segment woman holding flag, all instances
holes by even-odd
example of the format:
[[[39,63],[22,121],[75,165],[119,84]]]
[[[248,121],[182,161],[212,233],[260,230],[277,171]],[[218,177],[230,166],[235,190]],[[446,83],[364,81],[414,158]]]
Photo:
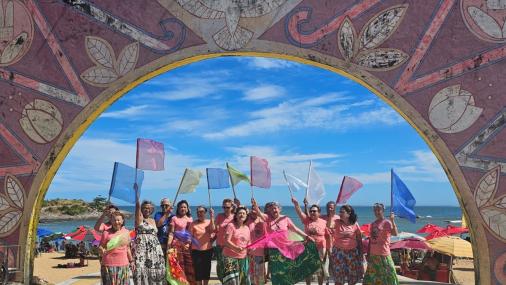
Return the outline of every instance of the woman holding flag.
[[[169,255],[174,254],[175,252],[177,262],[184,272],[184,277],[189,284],[195,284],[195,277],[193,264],[191,256],[191,248],[192,238],[189,232],[190,226],[193,221],[191,215],[189,205],[186,200],[181,200],[177,205],[176,215],[171,220],[169,228],[168,241],[168,246],[167,246]]]
[[[157,227],[155,221],[151,216],[154,209],[153,203],[148,201],[143,201],[141,205],[139,205],[139,198],[137,194],[135,214],[135,226],[136,234],[134,251],[135,269],[133,272],[134,278],[134,283],[137,285],[148,285],[152,284],[157,285],[161,285],[165,284],[165,260],[163,251],[157,237]]]
[[[369,246],[367,258],[368,264],[363,283],[365,285],[384,284],[395,285],[399,284],[393,261],[390,254],[390,236],[392,235],[396,236],[398,233],[397,227],[394,221],[394,214],[390,213],[390,220],[385,219],[384,214],[384,205],[380,203],[375,203],[373,208],[376,219],[371,225],[371,230]]]
[[[362,236],[357,220],[357,216],[353,208],[349,205],[344,205],[340,208],[339,215],[340,218],[336,220],[332,237],[333,244],[330,255],[331,266],[329,266],[333,278],[336,285],[341,285],[346,283],[350,285],[354,285],[362,279],[363,275],[363,269]]]
[[[228,224],[225,233],[225,246],[223,249],[223,264],[224,268],[223,285],[249,285],[251,284],[249,276],[249,260],[247,254],[247,246],[251,240],[249,227],[246,224],[246,220],[248,215],[245,207],[240,206],[236,210],[234,216],[233,223]]]
[[[129,264],[133,272],[135,269],[135,264],[131,254],[129,231],[124,226],[124,215],[118,211],[111,214],[112,221],[111,219],[112,226],[103,232],[99,248],[102,258],[102,265],[105,266],[105,285],[129,285],[130,278],[129,271]]]
[[[292,196],[292,203],[294,204],[296,212],[304,226],[306,234],[310,236],[315,240],[319,255],[322,262],[324,265],[327,257],[327,250],[330,246],[330,242],[329,237],[330,234],[327,228],[327,222],[323,219],[320,218],[320,207],[316,205],[312,205],[309,209],[309,215],[307,215],[302,211],[300,206],[297,200]],[[316,272],[319,285],[323,285],[324,276],[324,272],[323,267]],[[309,276],[306,280],[307,285],[311,284],[312,276]]]

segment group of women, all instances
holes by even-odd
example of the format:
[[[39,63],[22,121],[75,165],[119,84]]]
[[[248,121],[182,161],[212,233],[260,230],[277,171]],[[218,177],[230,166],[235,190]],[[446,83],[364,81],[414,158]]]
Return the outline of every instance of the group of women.
[[[394,266],[389,249],[389,236],[398,234],[392,213],[389,220],[384,217],[384,206],[378,203],[373,206],[376,219],[371,225],[371,234],[368,245],[364,245],[354,208],[348,205],[343,205],[336,216],[335,203],[331,202],[327,203],[327,215],[321,215],[319,205],[305,206],[303,211],[296,199],[291,199],[305,230],[299,229],[290,218],[281,214],[281,206],[275,202],[266,203],[263,212],[253,198],[251,211],[237,200],[225,199],[222,204],[223,212],[214,217],[214,211],[203,206],[196,207],[197,219],[193,220],[188,202],[184,200],[178,202],[175,215],[171,215],[170,202],[164,198],[161,203],[163,211],[152,218],[154,206],[151,202],[144,201],[141,205],[137,198],[135,221],[136,236],[134,242],[117,243],[125,236],[129,238],[128,231],[124,226],[124,216],[115,208],[108,208],[103,216],[111,216],[108,223],[97,222],[96,228],[103,232],[100,246],[103,284],[120,285],[129,284],[131,270],[135,284],[180,284],[194,284],[207,285],[210,279],[211,261],[213,253],[217,260],[216,272],[223,285],[264,285],[271,277],[274,284],[284,282],[275,281],[275,276],[282,278],[289,275],[305,278],[309,285],[314,273],[320,285],[329,277],[337,284],[355,284],[361,281],[365,284],[398,284]],[[293,261],[282,257],[276,249],[248,248],[253,244],[271,234],[280,232],[292,232],[304,239],[305,248],[303,253]],[[294,265],[283,267],[283,262],[307,262],[298,268]],[[315,247],[315,255],[306,252]],[[111,249],[110,242],[115,241],[116,246]],[[166,236],[160,236],[157,232],[164,232]],[[270,262],[267,271],[265,262]],[[294,284],[288,281],[283,284]]]

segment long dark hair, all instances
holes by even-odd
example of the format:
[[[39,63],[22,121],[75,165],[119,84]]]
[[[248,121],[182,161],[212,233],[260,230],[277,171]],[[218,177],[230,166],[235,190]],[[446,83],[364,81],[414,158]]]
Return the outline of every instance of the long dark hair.
[[[356,223],[358,218],[352,206],[348,205],[344,205],[340,208],[346,211],[349,215],[349,222],[350,224],[354,224]]]
[[[240,210],[244,210],[246,213],[247,215],[248,213],[248,209],[246,207],[240,206],[237,208],[236,209],[236,210],[234,214],[234,218],[233,219],[236,224],[238,220],[238,214]]]
[[[187,217],[191,217],[191,212],[190,207],[187,201],[186,200],[182,200],[178,202],[177,205],[176,210],[177,208],[176,213],[179,214],[179,209],[182,204],[186,204],[188,210],[186,215]]]

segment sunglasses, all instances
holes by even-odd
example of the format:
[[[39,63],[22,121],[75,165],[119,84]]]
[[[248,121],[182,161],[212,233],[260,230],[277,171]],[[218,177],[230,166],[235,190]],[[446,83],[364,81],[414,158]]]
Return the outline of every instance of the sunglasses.
[[[233,207],[229,206],[224,206],[221,208],[225,209],[229,209]]]

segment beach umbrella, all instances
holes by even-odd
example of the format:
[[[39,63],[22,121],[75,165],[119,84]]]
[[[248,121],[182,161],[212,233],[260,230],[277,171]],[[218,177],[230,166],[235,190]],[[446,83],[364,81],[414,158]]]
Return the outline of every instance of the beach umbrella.
[[[441,231],[445,229],[436,225],[432,224],[428,223],[430,224],[427,224],[415,232],[418,233],[427,233],[429,234],[435,231]]]
[[[435,238],[427,242],[433,250],[441,253],[455,257],[473,258],[473,255],[471,243],[459,237],[451,236],[447,236],[443,237]]]
[[[98,234],[95,230],[86,228],[87,227],[81,226],[74,232],[65,235],[65,237],[69,237],[74,240],[81,241],[89,241],[91,242],[95,240],[100,240],[101,238],[100,234]]]
[[[470,232],[469,231],[467,228],[450,225],[448,225],[444,231],[450,235],[466,233]]]
[[[430,250],[431,248],[425,241],[414,238],[410,238],[402,240],[392,243],[391,242],[390,249],[411,249],[426,250]]]
[[[406,239],[412,239],[425,240],[427,239],[423,237],[414,233],[406,232],[401,232],[396,236],[391,236],[391,242],[394,242]]]
[[[50,230],[43,228],[38,228],[37,231],[37,237],[41,238],[42,237],[48,236],[54,233]]]
[[[435,231],[431,232],[427,237],[426,235],[426,240],[432,240],[432,239],[441,237],[448,236],[448,234],[445,230],[441,230],[439,231]]]
[[[363,234],[368,237],[369,235],[370,237],[370,230],[371,224],[362,224],[364,225],[360,226],[360,229]]]

